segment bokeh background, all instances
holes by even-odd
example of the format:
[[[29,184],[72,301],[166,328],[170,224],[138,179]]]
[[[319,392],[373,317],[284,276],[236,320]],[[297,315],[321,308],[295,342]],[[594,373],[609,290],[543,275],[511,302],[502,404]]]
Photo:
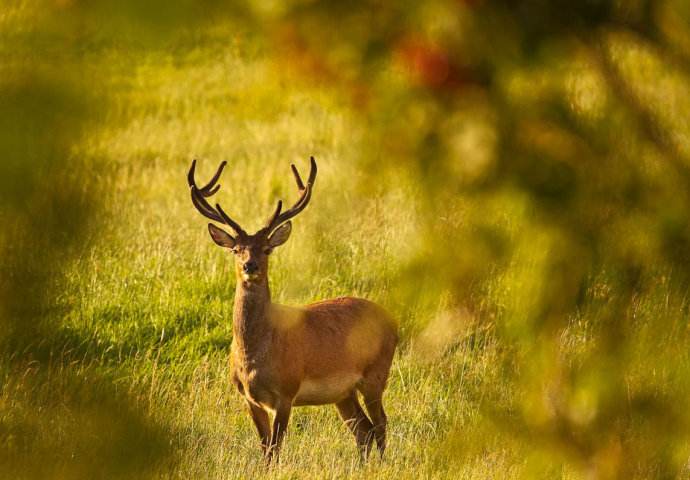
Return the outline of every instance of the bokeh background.
[[[678,479],[690,476],[690,340],[688,292],[690,277],[690,4],[683,0],[495,0],[326,2],[320,1],[3,0],[0,9],[0,472],[2,478],[451,478]],[[198,178],[208,178],[222,159],[230,162],[221,181],[220,203],[247,229],[259,228],[277,200],[296,197],[288,165],[293,161],[305,171],[312,154],[321,168],[310,207],[297,218],[291,240],[272,257],[271,282],[274,300],[295,305],[339,295],[361,295],[383,304],[400,319],[402,338],[386,395],[392,436],[386,459],[359,466],[352,439],[331,408],[300,408],[294,416],[280,467],[265,469],[251,424],[227,375],[234,279],[231,256],[211,243],[203,220],[191,205],[185,175],[192,158],[199,158]]]

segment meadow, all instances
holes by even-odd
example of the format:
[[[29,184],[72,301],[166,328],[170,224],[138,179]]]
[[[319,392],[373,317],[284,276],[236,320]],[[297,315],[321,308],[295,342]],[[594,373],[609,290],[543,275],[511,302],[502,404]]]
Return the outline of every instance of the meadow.
[[[217,20],[201,27],[185,28],[145,47],[97,32],[76,35],[78,20],[42,33],[48,17],[26,2],[17,2],[0,15],[5,67],[2,143],[20,159],[5,166],[2,218],[9,227],[2,239],[6,328],[0,399],[0,475],[10,478],[493,478],[685,478],[689,472],[688,416],[682,407],[690,379],[690,335],[682,233],[663,235],[685,220],[687,188],[649,147],[658,136],[644,143],[621,133],[622,163],[634,157],[634,165],[621,174],[620,163],[575,162],[561,152],[611,152],[597,143],[590,151],[552,125],[537,124],[531,102],[559,82],[547,70],[515,72],[501,85],[515,100],[518,143],[529,137],[558,164],[495,160],[507,151],[485,96],[472,90],[462,101],[435,98],[412,88],[410,106],[394,94],[406,80],[396,65],[375,76],[372,115],[352,106],[351,89],[301,79],[274,51],[275,45],[241,22]],[[250,418],[228,375],[235,273],[232,255],[212,244],[204,220],[193,207],[185,177],[193,158],[198,160],[197,178],[204,182],[227,159],[218,202],[248,230],[259,229],[279,198],[289,203],[296,197],[290,163],[306,172],[312,154],[320,170],[311,204],[294,222],[291,239],[271,256],[270,281],[274,302],[297,305],[348,294],[380,302],[399,320],[401,338],[384,399],[390,423],[387,457],[360,465],[353,439],[332,406],[297,408],[293,413],[280,464],[266,468]],[[560,85],[572,109],[593,124],[578,127],[584,132],[631,128],[633,113],[605,115],[601,81],[577,56]],[[641,65],[638,85],[663,70],[661,84],[636,89],[671,126],[690,111],[682,78],[666,71],[641,47],[617,55],[622,71]],[[38,97],[31,88],[56,77],[75,87]],[[44,143],[58,151],[55,171],[40,159]],[[43,79],[21,91],[27,64]],[[79,205],[78,216],[60,216],[62,202]],[[658,261],[669,237],[678,256]],[[69,51],[50,44],[50,35],[69,38]],[[682,157],[688,149],[687,136],[673,136]],[[44,55],[24,65],[23,51]],[[23,174],[40,178],[19,188]],[[486,192],[470,183],[500,185]],[[661,89],[673,100],[654,97]],[[24,205],[15,190],[31,198]]]

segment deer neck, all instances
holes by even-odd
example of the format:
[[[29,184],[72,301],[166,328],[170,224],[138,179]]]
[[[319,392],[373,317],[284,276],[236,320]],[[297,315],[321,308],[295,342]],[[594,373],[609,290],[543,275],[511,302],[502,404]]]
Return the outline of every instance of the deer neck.
[[[272,335],[272,331],[268,316],[271,303],[267,277],[260,281],[255,283],[246,282],[241,278],[237,278],[237,283],[234,306],[233,333],[237,353],[247,364],[265,357]]]

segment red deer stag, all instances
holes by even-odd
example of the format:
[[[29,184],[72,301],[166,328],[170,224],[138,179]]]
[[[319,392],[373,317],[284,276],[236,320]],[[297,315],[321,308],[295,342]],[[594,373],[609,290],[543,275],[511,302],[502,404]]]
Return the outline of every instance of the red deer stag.
[[[382,399],[397,342],[396,324],[383,308],[367,300],[350,297],[331,299],[299,307],[288,307],[271,302],[268,279],[269,256],[273,249],[286,242],[291,232],[291,219],[306,208],[310,200],[317,171],[316,162],[312,156],[308,182],[304,184],[295,166],[291,166],[299,191],[299,198],[291,208],[283,212],[281,200],[263,228],[251,236],[217,204],[213,208],[207,200],[221,188],[216,184],[226,163],[222,162],[218,170],[207,185],[198,188],[195,181],[196,160],[192,162],[188,175],[192,201],[197,210],[206,217],[231,228],[232,234],[208,223],[209,234],[217,245],[231,249],[235,256],[236,292],[234,302],[233,337],[231,352],[233,382],[244,397],[261,440],[262,449],[268,461],[277,456],[293,406],[335,404],[341,417],[355,437],[362,459],[367,458],[374,440],[382,456],[385,449],[387,421]],[[358,400],[357,391],[362,395],[369,417],[364,412]],[[269,419],[269,414],[273,416],[272,427]]]

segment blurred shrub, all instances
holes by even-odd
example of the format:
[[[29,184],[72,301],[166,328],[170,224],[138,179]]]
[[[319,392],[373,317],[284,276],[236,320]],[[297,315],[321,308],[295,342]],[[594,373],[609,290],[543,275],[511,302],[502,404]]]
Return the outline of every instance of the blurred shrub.
[[[690,54],[690,14],[683,1],[526,2],[481,0],[417,2],[295,3],[280,13],[276,28],[284,58],[304,79],[330,85],[345,95],[371,129],[362,161],[374,185],[382,171],[404,172],[423,186],[426,230],[401,286],[412,284],[426,271],[435,278],[427,287],[450,293],[452,318],[496,322],[496,334],[509,353],[503,380],[511,394],[508,403],[485,401],[487,419],[520,445],[532,466],[527,475],[550,475],[565,463],[594,478],[674,477],[688,471],[687,415],[680,406],[687,397],[688,367],[685,299],[688,283],[690,191],[688,134]],[[658,282],[663,282],[680,309],[642,320],[640,310],[659,311]],[[673,378],[664,389],[652,379],[660,370]],[[436,331],[441,340],[457,326]],[[409,300],[416,290],[399,291]]]

